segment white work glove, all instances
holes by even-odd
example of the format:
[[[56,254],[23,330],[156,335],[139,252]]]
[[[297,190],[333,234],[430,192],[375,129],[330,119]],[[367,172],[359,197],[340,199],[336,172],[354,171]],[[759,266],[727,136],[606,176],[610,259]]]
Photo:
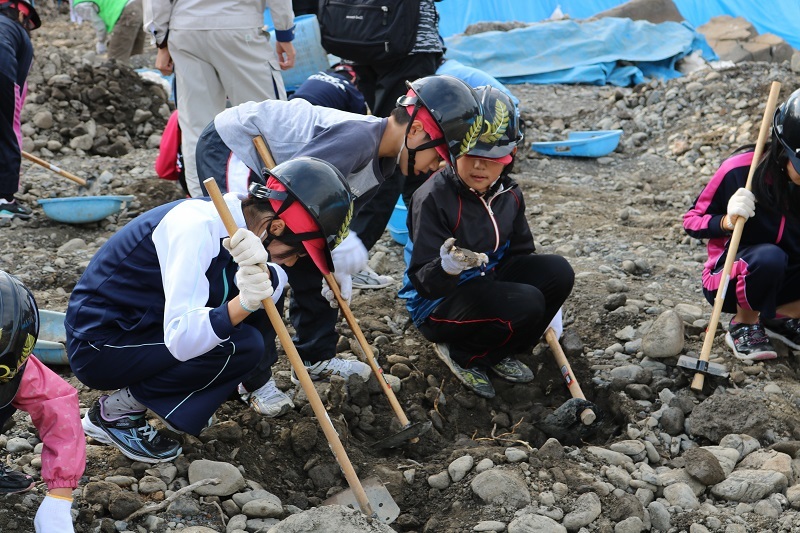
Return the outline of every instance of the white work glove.
[[[339,287],[342,297],[349,305],[351,300],[352,292],[352,275],[335,271],[333,275]],[[339,306],[334,294],[333,289],[330,288],[326,280],[323,277],[322,284],[322,288],[321,292],[322,296],[326,298],[332,308],[338,308]]]
[[[246,310],[252,312],[263,307],[262,300],[272,297],[273,289],[269,274],[264,267],[256,265],[247,265],[239,267],[235,277],[236,284],[240,292],[239,296],[242,307]]]
[[[107,52],[107,48],[105,43],[103,42],[97,42],[96,45],[96,53],[99,55],[105,54]]]
[[[335,273],[352,275],[356,274],[362,270],[367,266],[368,256],[368,251],[356,233],[350,231],[343,241],[335,248],[331,252]]]
[[[268,261],[268,254],[263,244],[262,240],[251,231],[245,228],[240,228],[230,237],[223,239],[222,244],[231,254],[234,260],[239,266],[262,265]]]
[[[563,325],[562,321],[563,317],[562,309],[560,307],[558,311],[553,318],[547,328],[552,328],[555,334],[557,339],[560,339],[563,333]]]
[[[735,217],[741,217],[745,220],[755,215],[755,198],[753,193],[745,188],[739,188],[729,200],[727,207],[727,213],[731,221],[735,221]]]
[[[36,533],[74,533],[71,511],[72,501],[48,495],[47,495],[40,505],[35,516],[34,525]]]
[[[465,270],[487,264],[489,259],[485,253],[476,253],[466,249],[462,249],[455,246],[455,238],[451,237],[444,242],[440,249],[441,264],[444,271],[451,275],[458,275]]]

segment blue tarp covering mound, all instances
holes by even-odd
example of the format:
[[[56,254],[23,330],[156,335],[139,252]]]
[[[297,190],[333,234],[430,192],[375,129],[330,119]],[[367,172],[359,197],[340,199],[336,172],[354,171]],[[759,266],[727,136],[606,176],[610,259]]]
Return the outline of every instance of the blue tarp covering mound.
[[[579,83],[600,85],[607,84],[626,86],[643,82],[648,78],[670,79],[682,75],[675,68],[675,62],[698,49],[706,60],[718,59],[703,37],[687,23],[666,22],[658,24],[619,18],[605,18],[584,23],[568,20],[539,23],[505,32],[491,31],[468,36],[456,35],[445,39],[447,50],[446,56],[469,66],[482,69],[504,83]]]
[[[557,7],[572,19],[584,19],[627,2],[624,0],[442,0],[436,4],[440,17],[439,26],[440,32],[445,38],[463,32],[471,24],[484,21],[506,21],[536,22],[548,19]],[[772,33],[782,38],[795,48],[800,49],[800,34],[796,30],[793,22],[800,20],[800,3],[796,0],[771,0],[764,2],[749,0],[672,0],[683,17],[695,27],[701,26],[715,16],[726,15],[742,17],[751,22],[759,33]]]

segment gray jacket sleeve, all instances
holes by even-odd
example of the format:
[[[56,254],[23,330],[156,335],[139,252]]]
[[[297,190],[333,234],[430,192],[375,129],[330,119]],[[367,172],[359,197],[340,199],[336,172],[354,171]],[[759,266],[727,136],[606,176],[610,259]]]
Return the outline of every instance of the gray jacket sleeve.
[[[266,0],[275,28],[277,41],[282,42],[288,42],[293,40],[294,36],[294,15],[291,0]]]

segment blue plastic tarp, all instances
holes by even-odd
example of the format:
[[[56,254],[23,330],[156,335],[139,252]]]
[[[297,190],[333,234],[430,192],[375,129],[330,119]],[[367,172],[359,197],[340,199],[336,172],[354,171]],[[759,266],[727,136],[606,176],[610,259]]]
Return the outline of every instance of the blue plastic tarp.
[[[569,83],[629,85],[643,82],[647,78],[669,79],[682,75],[675,68],[676,61],[698,49],[707,60],[717,59],[705,41],[688,23],[667,22],[658,24],[619,18],[604,18],[582,23],[571,20],[565,20],[539,23],[505,32],[491,31],[468,36],[458,35],[445,39],[448,58],[455,59],[468,66],[482,69],[504,83]]]
[[[439,27],[441,35],[445,38],[463,32],[471,24],[487,21],[501,21],[538,22],[549,18],[557,8],[572,19],[583,19],[625,3],[627,0],[443,0],[435,4],[440,15]],[[759,33],[772,33],[782,38],[795,48],[800,49],[800,35],[789,21],[800,21],[800,3],[796,0],[771,0],[764,2],[749,0],[673,0],[681,15],[696,28],[704,24],[714,17],[722,15],[739,16],[751,22]]]

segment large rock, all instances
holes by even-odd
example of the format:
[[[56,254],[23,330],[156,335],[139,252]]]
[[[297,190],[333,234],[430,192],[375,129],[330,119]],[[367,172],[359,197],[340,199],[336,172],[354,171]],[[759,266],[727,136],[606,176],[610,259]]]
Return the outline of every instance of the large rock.
[[[269,529],[266,533],[394,533],[394,530],[387,525],[377,520],[369,519],[361,513],[348,507],[337,505],[325,505],[292,515]]]
[[[702,483],[708,486],[717,484],[725,479],[726,474],[717,458],[708,450],[699,447],[687,450],[683,456],[685,463],[685,469],[688,474]]]
[[[220,479],[219,483],[215,485],[212,484],[200,486],[195,489],[195,493],[204,496],[229,496],[243,489],[247,485],[241,473],[235,466],[230,463],[206,460],[195,460],[190,465],[188,471],[188,475],[190,483],[194,483],[206,479]]]
[[[736,394],[718,393],[713,395],[695,407],[690,416],[688,429],[694,437],[704,437],[713,442],[719,442],[725,435],[733,433],[745,433],[758,439],[764,437],[769,425],[770,413],[762,399],[742,393]]]
[[[567,529],[550,518],[541,515],[533,514],[526,514],[514,519],[508,526],[508,533],[566,533]]]
[[[504,506],[514,509],[519,509],[531,503],[531,496],[526,483],[515,471],[498,468],[493,469],[482,472],[474,477],[471,483],[472,490],[484,503]]]
[[[590,524],[601,514],[602,510],[600,499],[598,495],[592,492],[587,492],[578,497],[573,506],[573,510],[564,517],[563,522],[568,531],[576,531]]]
[[[679,314],[672,310],[666,310],[658,317],[644,336],[642,342],[642,349],[646,357],[657,359],[662,358],[674,357],[678,355],[682,352],[684,345],[684,326],[683,321]]]
[[[730,501],[747,502],[756,502],[774,493],[782,492],[788,487],[788,481],[785,475],[778,472],[763,470],[739,470],[732,473],[728,478],[711,489],[712,494],[718,498]]]
[[[743,61],[762,61],[779,63],[785,61],[791,60],[794,50],[786,41],[775,35],[767,33],[759,35],[752,23],[741,17],[733,17],[724,15],[713,18],[698,28],[698,32],[702,33],[720,59],[737,63]]]
[[[645,20],[656,24],[668,21],[681,22],[684,18],[671,0],[631,0],[623,4],[597,14],[596,17],[606,17],[629,18],[633,20]]]

